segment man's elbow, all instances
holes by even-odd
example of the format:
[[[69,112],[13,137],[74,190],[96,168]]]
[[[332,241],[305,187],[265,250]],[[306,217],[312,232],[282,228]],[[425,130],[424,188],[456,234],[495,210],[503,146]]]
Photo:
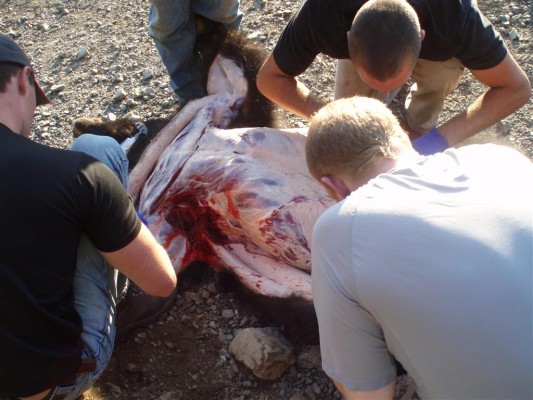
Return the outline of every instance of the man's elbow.
[[[522,73],[519,80],[516,83],[511,89],[514,99],[514,104],[517,109],[521,107],[527,103],[531,97],[532,91],[531,84],[526,74]]]
[[[526,77],[524,77],[523,82],[520,86],[519,96],[521,103],[520,107],[527,103],[531,97],[532,93],[532,91],[531,84],[529,80],[526,75]]]
[[[257,88],[261,94],[268,98],[268,84],[269,80],[267,76],[268,75],[266,71],[264,65],[258,72],[256,79],[256,84]]]
[[[167,276],[168,278],[161,280],[155,285],[151,288],[150,295],[160,297],[167,297],[171,295],[175,289],[177,285],[177,278],[175,274]]]

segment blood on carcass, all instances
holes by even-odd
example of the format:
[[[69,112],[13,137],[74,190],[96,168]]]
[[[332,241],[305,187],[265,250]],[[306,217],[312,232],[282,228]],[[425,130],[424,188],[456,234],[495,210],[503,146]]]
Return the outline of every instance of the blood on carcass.
[[[139,209],[147,221],[149,229],[168,252],[175,268],[179,272],[195,261],[205,262],[216,268],[223,268],[233,273],[244,286],[260,295],[278,299],[295,298],[307,302],[312,302],[310,273],[311,269],[310,242],[312,228],[319,215],[334,203],[323,187],[309,175],[304,155],[305,129],[285,130],[258,128],[223,129],[234,113],[239,100],[231,97],[236,90],[222,94],[210,96],[188,104],[181,112],[192,117],[187,121],[176,119],[179,129],[174,140],[165,140],[152,172],[146,182],[139,178],[137,187],[142,187],[139,200]],[[172,120],[164,130],[172,130]]]

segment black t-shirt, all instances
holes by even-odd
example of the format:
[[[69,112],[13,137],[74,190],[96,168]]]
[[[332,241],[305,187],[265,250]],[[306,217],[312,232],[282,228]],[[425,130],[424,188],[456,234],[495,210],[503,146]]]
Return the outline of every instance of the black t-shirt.
[[[470,0],[408,0],[417,14],[422,28],[426,34],[422,44],[420,58],[435,61],[444,61],[454,57],[462,61],[464,66],[473,70],[480,70],[494,67],[502,61],[508,52],[501,37],[490,23]],[[347,32],[350,30],[355,14],[367,0],[307,0],[287,25],[273,51],[274,59],[281,70],[288,75],[297,76],[306,70],[318,54],[322,53],[337,59],[348,59]]]
[[[98,249],[107,252],[119,250],[131,242],[137,235],[141,226],[129,197],[112,171],[103,164],[86,154],[46,147],[14,133],[0,123],[0,396],[28,396],[57,385],[61,381],[72,379],[80,366],[82,347],[80,336],[82,323],[74,307],[73,279],[76,267],[77,249],[83,231]]]

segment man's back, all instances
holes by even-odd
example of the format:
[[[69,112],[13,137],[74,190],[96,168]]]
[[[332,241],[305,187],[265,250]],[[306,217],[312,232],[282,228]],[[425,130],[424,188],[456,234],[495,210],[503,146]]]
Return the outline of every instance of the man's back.
[[[315,228],[315,241],[323,244],[313,247],[313,290],[320,321],[324,367],[334,380],[361,390],[383,386],[389,382],[393,372],[388,356],[390,350],[415,380],[422,398],[532,398],[532,275],[533,167],[529,160],[508,149],[491,145],[467,147],[426,158],[411,168],[396,168],[393,172],[378,176],[321,217]],[[333,286],[335,296],[322,297],[323,288]],[[333,228],[336,233],[334,242],[329,238]],[[349,325],[339,330],[339,323]]]
[[[37,393],[43,388],[55,386],[58,381],[70,379],[78,369],[81,361],[82,342],[80,337],[82,322],[74,307],[74,291],[72,285],[76,268],[78,247],[82,231],[94,241],[96,247],[103,251],[112,251],[120,248],[136,237],[139,228],[135,212],[119,181],[110,170],[101,163],[84,154],[45,147],[12,132],[0,123],[0,173],[3,177],[0,183],[0,218],[2,229],[0,244],[0,346],[2,353],[0,384],[3,393]]]

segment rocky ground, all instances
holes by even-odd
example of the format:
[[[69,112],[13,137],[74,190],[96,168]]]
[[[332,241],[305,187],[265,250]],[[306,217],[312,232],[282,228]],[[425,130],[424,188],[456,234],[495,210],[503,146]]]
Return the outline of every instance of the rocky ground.
[[[171,115],[176,105],[165,70],[147,33],[148,1],[120,0],[115,2],[80,0],[0,0],[0,31],[12,35],[26,50],[34,62],[38,77],[52,101],[51,105],[38,109],[32,139],[53,146],[67,148],[72,140],[72,124],[80,116],[101,116],[111,119],[129,114],[145,118]],[[118,399],[198,400],[203,399],[334,399],[340,397],[320,368],[317,345],[300,337],[289,336],[280,325],[274,327],[289,338],[283,359],[291,365],[281,377],[271,380],[260,379],[230,353],[230,345],[241,330],[252,327],[261,328],[273,325],[242,299],[219,287],[208,272],[202,280],[182,280],[178,301],[162,320],[153,325],[135,331],[118,345],[107,370],[93,389],[85,395],[85,400]],[[517,60],[531,79],[533,74],[532,0],[478,0],[479,6],[502,34]],[[283,27],[300,3],[277,0],[241,0],[244,15],[242,30],[262,47],[272,49]],[[501,123],[479,135],[490,140],[502,138],[515,144],[529,156],[533,157],[532,100],[527,105]],[[334,80],[334,62],[326,57],[319,57],[302,79],[325,99],[331,99]],[[483,89],[467,74],[446,104],[444,119],[465,108]],[[282,127],[305,126],[305,122],[279,111]],[[401,116],[401,103],[399,99],[392,105]]]

